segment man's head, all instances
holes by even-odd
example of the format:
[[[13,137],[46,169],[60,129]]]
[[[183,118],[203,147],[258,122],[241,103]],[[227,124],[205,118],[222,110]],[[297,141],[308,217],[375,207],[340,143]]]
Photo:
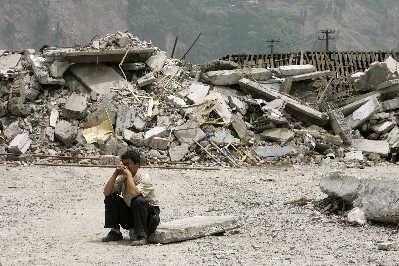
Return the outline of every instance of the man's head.
[[[133,173],[137,171],[139,169],[141,160],[140,158],[140,154],[138,151],[134,150],[129,150],[127,151],[121,155],[121,159],[124,166],[128,167],[129,170]]]

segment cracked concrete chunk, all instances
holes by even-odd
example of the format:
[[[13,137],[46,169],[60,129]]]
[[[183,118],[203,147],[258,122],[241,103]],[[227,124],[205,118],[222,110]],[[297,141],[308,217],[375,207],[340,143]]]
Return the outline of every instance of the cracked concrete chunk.
[[[77,135],[78,128],[70,123],[64,120],[60,120],[56,125],[54,135],[55,133],[55,138],[66,146],[68,147],[72,146],[74,142]]]
[[[366,120],[380,109],[380,105],[378,99],[375,97],[371,97],[368,101],[359,108],[352,113],[352,114],[345,118],[345,120],[347,124],[351,129],[356,128],[362,125]]]
[[[168,57],[165,51],[159,51],[154,55],[147,59],[146,64],[150,67],[152,71],[156,72],[161,71]]]
[[[226,70],[212,71],[204,73],[203,76],[204,80],[205,80],[213,85],[224,86],[228,86],[238,84],[238,81],[242,78],[243,74],[241,69],[235,69],[233,70]]]
[[[208,85],[201,83],[197,82],[193,82],[190,86],[189,91],[187,97],[192,103],[196,104],[200,104],[204,102],[206,97],[208,93],[210,88]]]
[[[66,117],[73,119],[83,119],[87,115],[86,111],[87,105],[87,99],[85,96],[77,94],[72,94],[67,100],[64,107],[64,113]]]
[[[144,140],[147,141],[148,141],[152,138],[157,137],[163,137],[167,135],[167,129],[164,127],[155,127],[145,132],[144,136]]]
[[[289,141],[293,138],[295,134],[287,128],[275,128],[273,129],[268,129],[262,132],[260,135],[267,140],[271,141],[275,141],[279,142],[283,144]]]
[[[399,223],[399,206],[397,203],[399,196],[399,179],[396,177],[386,177],[377,175],[373,176],[365,173],[360,176],[348,175],[341,172],[333,172],[323,176],[320,182],[320,187],[322,191],[330,197],[337,197],[342,199],[355,208],[359,208],[359,210],[353,210],[352,215],[356,214],[355,212],[361,211],[367,219],[376,221],[392,223]],[[356,220],[359,218],[363,219],[363,215],[358,212]]]
[[[376,153],[385,156],[387,156],[390,152],[389,142],[382,140],[378,140],[358,139],[353,139],[352,141],[352,145],[354,149],[366,152],[372,153]]]
[[[171,161],[181,161],[189,151],[189,146],[190,145],[182,143],[184,144],[176,146],[170,148],[169,150],[169,154]]]
[[[373,126],[372,129],[375,133],[382,134],[383,134],[390,131],[395,125],[396,124],[391,121],[386,121],[384,122]]]
[[[8,146],[8,151],[15,154],[24,154],[29,148],[32,141],[30,139],[28,133],[22,133],[24,134],[19,134],[12,140]]]
[[[193,122],[188,122],[178,127],[174,130],[174,134],[175,136],[181,144],[193,144],[195,140],[196,141],[199,141],[203,139],[206,135],[201,129],[198,124],[197,124]]]
[[[22,56],[21,54],[15,53],[14,54],[4,55],[0,56],[0,69],[5,70],[15,68],[18,64]]]
[[[189,240],[221,233],[238,228],[240,226],[237,218],[230,216],[195,216],[193,217],[185,218],[168,222],[162,223],[158,226],[157,230],[151,235],[149,241],[152,243],[159,243],[164,244]]]

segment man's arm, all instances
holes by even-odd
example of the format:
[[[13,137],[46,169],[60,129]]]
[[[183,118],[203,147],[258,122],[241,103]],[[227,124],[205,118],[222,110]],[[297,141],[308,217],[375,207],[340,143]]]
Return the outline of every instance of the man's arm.
[[[118,176],[119,176],[120,170],[117,168],[114,172],[113,174],[109,179],[104,188],[103,192],[105,196],[110,196],[112,194],[114,186],[115,181]]]
[[[135,197],[141,194],[140,190],[138,188],[134,182],[133,176],[132,175],[130,171],[126,169],[124,172],[124,174],[126,178],[127,189],[128,193],[134,197]]]

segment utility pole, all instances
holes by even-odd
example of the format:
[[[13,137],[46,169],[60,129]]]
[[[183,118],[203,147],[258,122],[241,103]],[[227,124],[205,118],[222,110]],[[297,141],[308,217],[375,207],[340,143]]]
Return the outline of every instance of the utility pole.
[[[324,29],[319,31],[319,35],[318,40],[323,41],[325,41],[326,52],[329,52],[329,40],[333,40],[336,39],[335,32],[336,34],[336,30],[332,29]]]
[[[280,43],[280,40],[277,40],[274,39],[266,41],[266,43],[269,43],[268,48],[270,48],[270,54],[273,55],[274,53],[274,49],[277,43]]]

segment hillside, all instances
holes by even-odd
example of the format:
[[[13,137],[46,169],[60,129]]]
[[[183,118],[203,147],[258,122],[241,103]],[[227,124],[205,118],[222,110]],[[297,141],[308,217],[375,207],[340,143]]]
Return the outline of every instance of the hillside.
[[[267,50],[265,41],[272,38],[281,40],[277,50],[282,51],[320,49],[321,42],[317,40],[317,30],[324,28],[333,28],[338,30],[338,39],[331,45],[341,50],[361,50],[392,49],[398,47],[399,19],[396,15],[399,10],[399,2],[394,0],[259,0],[129,0],[108,1],[102,0],[37,0],[34,5],[27,5],[25,0],[0,0],[0,49],[19,49],[29,47],[39,47],[44,44],[69,46],[88,41],[97,34],[119,30],[123,31],[128,30],[146,39],[151,40],[163,49],[171,51],[175,35],[180,36],[176,54],[181,56],[199,32],[204,33],[188,59],[196,63],[223,56],[228,53],[263,53]]]

